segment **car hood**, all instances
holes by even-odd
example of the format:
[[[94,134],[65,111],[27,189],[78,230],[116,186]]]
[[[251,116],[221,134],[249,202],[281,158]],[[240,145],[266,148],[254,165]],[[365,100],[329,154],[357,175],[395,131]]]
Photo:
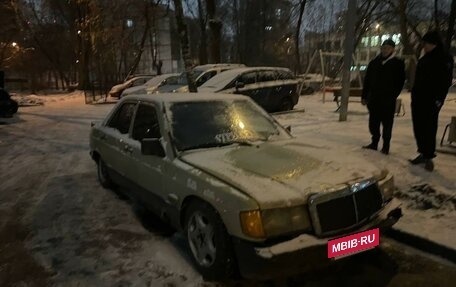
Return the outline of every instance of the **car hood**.
[[[118,84],[114,86],[111,88],[111,92],[117,92],[125,88],[126,84],[124,83],[120,84]]]
[[[292,206],[306,203],[310,194],[321,192],[327,192],[334,188],[339,188],[366,179],[380,176],[381,172],[375,165],[371,164],[364,159],[331,150],[294,141],[281,141],[279,142],[269,142],[251,146],[230,146],[226,147],[191,151],[182,155],[181,159],[197,168],[202,170],[237,188],[252,197],[259,203],[261,208],[272,208],[280,206]]]

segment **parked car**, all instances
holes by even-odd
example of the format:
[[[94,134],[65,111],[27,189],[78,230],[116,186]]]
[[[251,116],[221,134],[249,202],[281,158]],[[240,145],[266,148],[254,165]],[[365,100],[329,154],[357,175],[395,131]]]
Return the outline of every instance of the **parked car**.
[[[18,104],[16,101],[12,100],[8,92],[0,87],[0,117],[12,117],[18,110]]]
[[[138,95],[122,98],[102,122],[93,123],[90,135],[90,155],[97,164],[98,178],[104,188],[113,188],[117,185],[124,185],[130,188],[119,189],[154,212],[176,229],[182,231],[189,246],[194,264],[205,278],[212,279],[228,277],[238,268],[244,276],[250,274],[256,269],[266,268],[276,256],[291,252],[322,250],[318,255],[302,259],[313,265],[326,260],[327,240],[380,226],[387,228],[400,218],[400,209],[393,197],[394,184],[392,174],[360,159],[340,155],[335,151],[304,143],[295,138],[266,112],[249,98],[241,95],[224,95],[210,93],[174,94]]]
[[[196,86],[199,87],[207,81],[216,75],[222,72],[232,69],[243,67],[246,65],[242,64],[220,63],[218,64],[211,64],[201,65],[197,66],[192,69],[192,77],[195,81]],[[183,93],[189,91],[188,86],[187,80],[185,72],[181,74],[179,80],[178,78],[179,87],[175,87],[171,92],[178,92]]]
[[[294,106],[298,103],[301,85],[300,81],[296,79],[290,70],[285,68],[269,67],[248,67],[230,70],[213,77],[199,88],[200,92],[230,93],[247,95],[269,112],[292,110]]]
[[[121,94],[120,97],[121,98],[128,95],[137,94],[141,94],[154,93],[158,91],[161,86],[166,85],[175,81],[175,79],[179,76],[178,72],[173,74],[164,74],[156,76],[151,79],[145,83],[145,84],[125,89]]]
[[[121,94],[125,89],[145,84],[146,82],[154,77],[154,75],[148,75],[146,76],[137,76],[130,79],[120,84],[113,86],[109,92],[109,95],[112,97],[119,98]]]

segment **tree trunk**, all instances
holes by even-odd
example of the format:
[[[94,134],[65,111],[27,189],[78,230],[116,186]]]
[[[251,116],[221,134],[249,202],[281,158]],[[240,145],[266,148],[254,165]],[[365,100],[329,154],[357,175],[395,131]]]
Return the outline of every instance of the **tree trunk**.
[[[296,66],[295,73],[300,74],[301,72],[301,68],[300,49],[300,35],[302,20],[305,9],[305,7],[307,0],[301,0],[300,4],[299,15],[296,31],[295,40],[295,46],[296,62]]]
[[[237,61],[242,63],[243,62],[241,58],[241,33],[240,28],[239,5],[238,0],[234,0],[233,3],[233,17],[235,22],[236,32],[236,52],[235,57]]]
[[[449,51],[451,47],[451,44],[454,33],[454,29],[456,17],[456,0],[452,0],[451,4],[451,8],[449,17],[448,28],[447,32],[445,45],[447,50]]]
[[[200,30],[201,36],[200,34],[199,53],[199,64],[207,64],[208,60],[207,53],[207,38],[206,25],[206,21],[203,8],[202,5],[201,0],[198,0],[198,4],[199,22]]]
[[[439,32],[440,32],[440,25],[438,17],[438,0],[434,0],[434,20],[435,30]]]
[[[191,92],[197,92],[197,88],[193,78],[191,74],[192,66],[192,61],[190,53],[187,27],[184,21],[184,17],[183,13],[182,2],[181,0],[173,0],[175,9],[175,14],[177,27],[177,31],[180,38],[181,46],[181,51],[185,69],[189,90]]]
[[[138,66],[141,59],[145,44],[148,34],[150,27],[149,18],[148,5],[146,2],[145,7],[145,26],[143,34],[141,39],[140,46],[140,47],[135,58],[133,65],[130,69],[128,73],[128,76],[134,74]]]
[[[211,35],[210,40],[210,63],[220,63],[221,59],[220,47],[221,47],[220,43],[221,39],[221,32],[222,24],[220,20],[216,16],[216,6],[214,0],[206,0],[207,13],[208,17],[208,22]]]

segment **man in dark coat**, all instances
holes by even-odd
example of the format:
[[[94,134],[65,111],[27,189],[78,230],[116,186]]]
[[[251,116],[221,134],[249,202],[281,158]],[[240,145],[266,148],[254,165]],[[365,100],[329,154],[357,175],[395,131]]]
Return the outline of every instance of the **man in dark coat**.
[[[436,138],[438,123],[438,116],[452,82],[453,62],[453,58],[444,49],[442,40],[438,33],[434,32],[429,32],[423,36],[423,49],[425,53],[418,62],[416,70],[415,81],[412,90],[411,98],[412,102],[411,106],[412,112],[413,128],[419,155],[409,162],[415,165],[424,163],[425,170],[431,171],[435,168],[432,160],[435,156]]]
[[[403,87],[405,79],[405,68],[404,61],[396,57],[394,52],[395,48],[394,40],[388,39],[382,43],[381,49],[381,53],[369,63],[364,81],[362,97],[362,104],[367,105],[369,112],[369,128],[371,135],[371,144],[362,147],[368,149],[377,150],[381,134],[380,131],[380,125],[383,126],[382,136],[383,140],[383,146],[381,152],[385,154],[389,154],[392,130],[397,97],[399,96]]]

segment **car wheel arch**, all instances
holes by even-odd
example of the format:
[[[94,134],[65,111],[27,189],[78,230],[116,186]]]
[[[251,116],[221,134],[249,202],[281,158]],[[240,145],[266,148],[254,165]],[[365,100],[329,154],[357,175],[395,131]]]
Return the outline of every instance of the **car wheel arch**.
[[[186,215],[188,209],[192,204],[193,203],[199,202],[207,204],[212,207],[212,209],[218,213],[217,209],[209,202],[198,196],[194,195],[189,195],[183,199],[180,209],[179,218],[179,227],[183,230],[185,229],[185,225]]]
[[[95,162],[99,162],[98,161],[101,157],[98,151],[96,151],[96,150],[92,152],[91,157]]]

